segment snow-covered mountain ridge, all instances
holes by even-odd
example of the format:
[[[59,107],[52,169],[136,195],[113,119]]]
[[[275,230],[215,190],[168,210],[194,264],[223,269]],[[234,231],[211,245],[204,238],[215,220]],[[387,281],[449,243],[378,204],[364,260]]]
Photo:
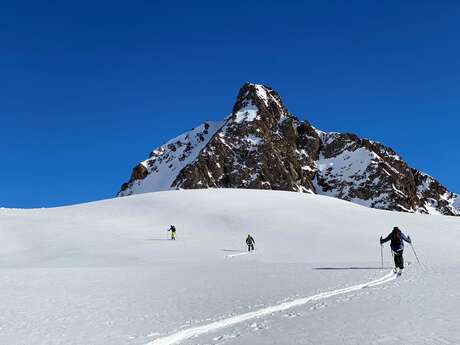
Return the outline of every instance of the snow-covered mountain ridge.
[[[118,196],[177,189],[218,188],[244,188],[294,191],[332,196],[373,208],[431,214],[460,215],[460,196],[449,191],[434,178],[409,166],[396,152],[380,143],[348,133],[323,132],[315,128],[306,121],[301,121],[287,110],[277,92],[268,86],[246,83],[240,90],[231,114],[223,122],[207,122],[152,151],[148,159],[137,165],[133,170],[130,180],[123,184]]]

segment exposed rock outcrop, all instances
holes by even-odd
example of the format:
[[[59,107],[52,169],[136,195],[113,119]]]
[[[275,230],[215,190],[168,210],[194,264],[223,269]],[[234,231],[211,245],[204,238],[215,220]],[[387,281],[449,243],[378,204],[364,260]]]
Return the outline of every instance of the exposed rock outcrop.
[[[317,130],[306,121],[301,121],[287,110],[277,92],[267,86],[245,83],[239,92],[233,110],[223,122],[207,123],[169,142],[152,152],[149,158],[134,168],[130,181],[122,185],[119,196],[170,189],[219,188],[244,188],[281,190],[321,194],[336,197],[370,207],[391,210],[435,214],[460,215],[460,196],[452,193],[431,177],[408,166],[397,153],[382,144],[347,133],[328,133]]]

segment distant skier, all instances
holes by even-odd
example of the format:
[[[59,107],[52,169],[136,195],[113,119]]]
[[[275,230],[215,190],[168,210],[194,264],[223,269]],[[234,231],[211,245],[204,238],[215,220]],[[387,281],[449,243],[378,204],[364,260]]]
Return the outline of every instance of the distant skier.
[[[168,232],[171,231],[171,236],[170,240],[176,240],[176,229],[174,225],[171,225],[169,229],[168,228]]]
[[[380,237],[380,245],[391,240],[390,246],[394,257],[395,268],[394,269],[395,273],[401,274],[404,267],[403,250],[404,252],[404,241],[409,242],[407,243],[412,243],[410,236],[406,236],[398,227],[394,227],[391,233],[385,238]]]
[[[248,247],[248,251],[252,251],[254,250],[254,246],[255,242],[254,238],[248,234],[248,235],[246,239],[246,243]]]

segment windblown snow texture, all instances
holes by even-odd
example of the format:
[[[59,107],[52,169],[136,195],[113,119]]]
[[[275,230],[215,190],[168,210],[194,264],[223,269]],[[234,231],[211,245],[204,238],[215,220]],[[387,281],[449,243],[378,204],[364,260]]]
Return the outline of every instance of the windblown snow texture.
[[[134,168],[130,180],[122,186],[118,196],[176,189],[219,188],[241,188],[283,190],[327,195],[373,208],[431,214],[460,215],[460,196],[449,191],[433,178],[407,165],[396,152],[380,143],[347,133],[330,133],[321,131],[313,127],[306,121],[301,121],[287,110],[277,92],[267,86],[246,83],[240,90],[232,111],[223,122],[206,123],[152,151],[149,158]]]

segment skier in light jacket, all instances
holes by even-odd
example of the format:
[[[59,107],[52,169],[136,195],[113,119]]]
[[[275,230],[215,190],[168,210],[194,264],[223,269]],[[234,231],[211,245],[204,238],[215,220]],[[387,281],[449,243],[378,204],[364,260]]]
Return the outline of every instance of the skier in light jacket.
[[[170,240],[176,240],[176,229],[174,225],[170,225],[172,226],[168,229],[168,232],[171,231],[171,236]]]

